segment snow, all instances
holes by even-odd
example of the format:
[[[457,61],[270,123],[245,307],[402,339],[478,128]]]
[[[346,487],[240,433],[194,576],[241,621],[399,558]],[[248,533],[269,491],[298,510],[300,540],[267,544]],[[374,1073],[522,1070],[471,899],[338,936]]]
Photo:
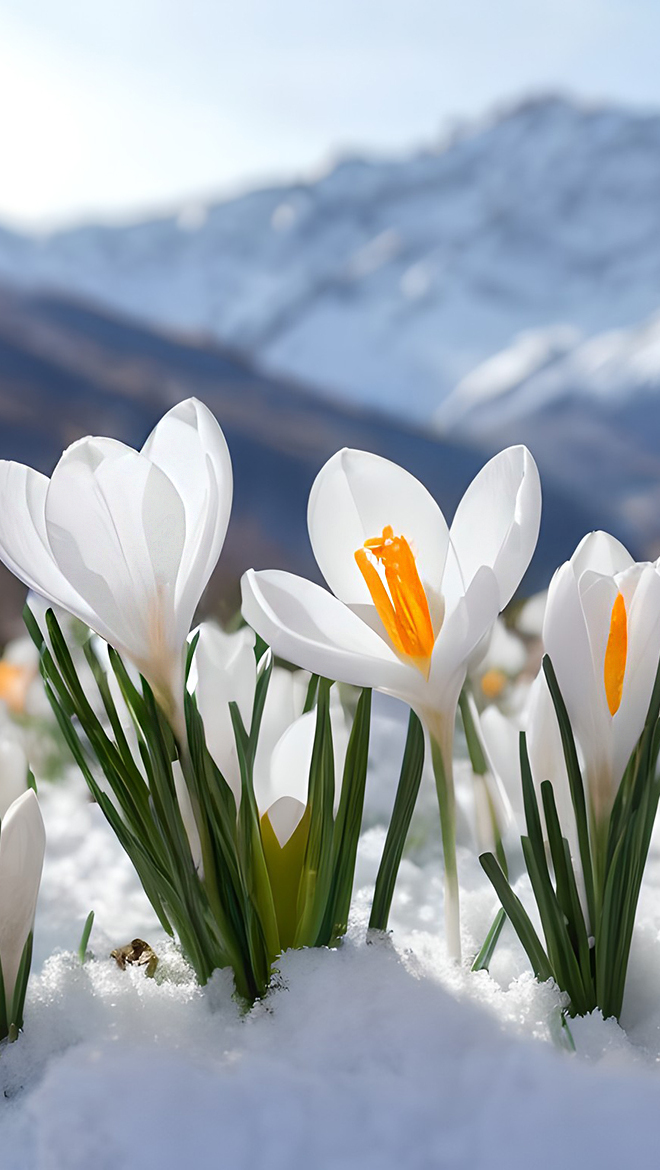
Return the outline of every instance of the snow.
[[[443,949],[437,813],[431,778],[425,775],[410,851],[402,866],[389,935],[366,942],[366,920],[405,734],[406,713],[400,704],[376,696],[374,744],[352,922],[348,939],[338,950],[290,952],[281,958],[275,989],[244,1016],[232,998],[229,973],[219,971],[205,990],[197,987],[175,946],[166,941],[121,849],[73,768],[58,782],[40,784],[49,842],[36,934],[36,956],[23,1036],[1,1053],[0,1139],[3,1170],[108,1170],[131,1165],[266,1170],[464,1167],[618,1167],[625,1158],[639,1167],[656,1167],[660,1125],[657,1103],[660,1050],[660,848],[655,848],[642,900],[622,1026],[595,1016],[570,1023],[577,1054],[566,1052],[558,1020],[562,997],[553,986],[536,984],[514,937],[505,931],[490,972],[474,974],[447,963]],[[492,920],[496,901],[479,868],[468,830],[469,774],[460,767],[462,806],[459,855],[466,950],[474,951]],[[161,958],[155,979],[137,967],[120,970],[108,952],[136,936],[147,939]],[[82,967],[75,953],[88,909],[97,911],[88,960]]]

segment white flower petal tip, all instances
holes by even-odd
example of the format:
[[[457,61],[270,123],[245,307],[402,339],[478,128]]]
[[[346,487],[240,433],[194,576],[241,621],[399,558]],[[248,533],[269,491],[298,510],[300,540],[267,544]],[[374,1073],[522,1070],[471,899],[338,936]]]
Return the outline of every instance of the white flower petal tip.
[[[634,563],[633,558],[623,544],[606,532],[601,530],[596,530],[584,536],[570,559],[577,577],[587,570],[592,570],[599,573],[611,575],[622,572],[631,567]]]
[[[30,789],[12,803],[3,820],[0,835],[0,955],[7,1003],[11,1002],[24,946],[33,925],[45,851],[45,830],[36,794]]]
[[[281,796],[266,811],[264,815],[267,816],[280,848],[284,848],[292,836],[304,816],[306,805],[292,796]]]
[[[170,410],[159,422],[139,452],[112,439],[87,437],[71,445],[63,454],[50,480],[21,465],[0,462],[0,556],[11,570],[40,595],[81,619],[137,666],[167,706],[181,689],[184,645],[197,604],[221,552],[232,502],[232,471],[226,442],[217,421],[203,404],[191,398]]]
[[[466,587],[481,565],[491,566],[498,582],[501,610],[508,603],[518,587],[534,553],[540,528],[542,499],[539,473],[532,455],[524,445],[507,448],[492,458],[480,471],[470,485],[458,506],[450,531],[451,540]]]

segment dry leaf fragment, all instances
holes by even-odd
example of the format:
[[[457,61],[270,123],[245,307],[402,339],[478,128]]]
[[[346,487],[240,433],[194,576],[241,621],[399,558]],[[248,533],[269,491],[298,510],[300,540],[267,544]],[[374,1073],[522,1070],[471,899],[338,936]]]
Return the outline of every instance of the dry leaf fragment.
[[[127,965],[145,966],[147,977],[153,977],[158,963],[158,957],[148,943],[136,937],[132,942],[112,951],[111,955],[121,969],[125,970]]]

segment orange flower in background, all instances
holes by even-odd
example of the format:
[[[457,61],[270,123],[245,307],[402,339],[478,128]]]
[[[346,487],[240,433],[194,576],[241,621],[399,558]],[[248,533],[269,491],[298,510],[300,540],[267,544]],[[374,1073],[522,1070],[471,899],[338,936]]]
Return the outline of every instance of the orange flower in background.
[[[0,659],[0,701],[4,702],[12,714],[19,715],[24,713],[29,689],[37,674],[36,667],[16,664]]]

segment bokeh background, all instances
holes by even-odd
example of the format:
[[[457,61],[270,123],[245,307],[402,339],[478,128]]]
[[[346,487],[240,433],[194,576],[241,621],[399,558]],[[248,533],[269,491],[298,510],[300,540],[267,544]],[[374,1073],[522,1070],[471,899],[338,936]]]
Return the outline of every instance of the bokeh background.
[[[449,516],[483,458],[508,443],[526,441],[543,471],[545,510],[539,550],[522,589],[539,590],[587,529],[605,526],[642,558],[660,554],[660,74],[657,67],[660,9],[652,0],[461,0],[341,0],[313,6],[300,0],[118,0],[110,6],[79,0],[0,0],[0,455],[50,471],[64,446],[82,434],[100,432],[139,445],[165,408],[193,393],[214,409],[230,442],[237,479],[229,540],[204,605],[226,619],[236,611],[239,575],[245,567],[285,567],[316,576],[304,526],[307,491],[321,463],[342,444],[373,449],[407,466],[432,490]],[[17,632],[24,591],[3,572],[0,582],[0,639]]]

